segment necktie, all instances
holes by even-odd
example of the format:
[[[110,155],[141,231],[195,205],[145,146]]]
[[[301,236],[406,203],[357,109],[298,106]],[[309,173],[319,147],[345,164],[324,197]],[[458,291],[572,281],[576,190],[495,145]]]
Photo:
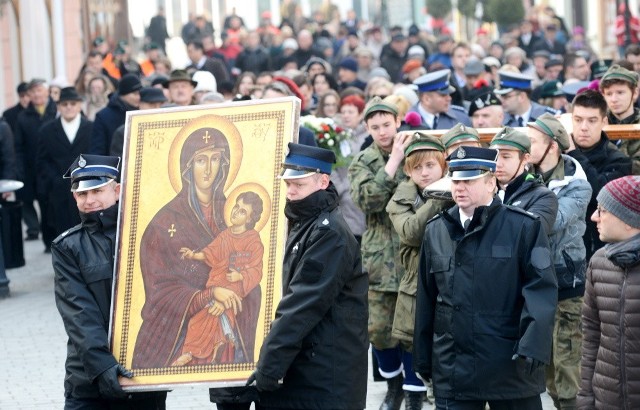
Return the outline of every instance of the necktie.
[[[520,127],[524,127],[523,118],[524,117],[518,116],[517,119],[519,128]]]
[[[438,121],[438,116],[436,116],[438,115],[434,116],[433,125],[432,129],[436,130],[437,129]]]
[[[465,230],[465,232],[468,228],[471,220],[470,218],[465,220],[463,226]]]

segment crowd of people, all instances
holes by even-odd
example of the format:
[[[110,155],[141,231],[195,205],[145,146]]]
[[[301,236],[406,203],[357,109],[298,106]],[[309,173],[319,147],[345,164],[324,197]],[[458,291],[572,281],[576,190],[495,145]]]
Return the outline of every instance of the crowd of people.
[[[341,209],[337,231],[343,236],[342,217],[357,242],[346,241],[349,272],[334,265],[329,271],[346,275],[337,301],[350,296],[352,306],[368,303],[368,326],[353,316],[354,326],[366,326],[377,379],[386,381],[389,389],[379,409],[419,409],[429,400],[438,408],[474,409],[541,408],[540,393],[548,391],[557,409],[634,408],[638,404],[638,325],[634,322],[640,225],[640,142],[635,139],[611,140],[603,130],[606,124],[639,124],[640,44],[636,35],[615,62],[598,58],[580,26],[571,28],[548,6],[534,12],[495,39],[482,27],[469,42],[456,40],[444,25],[433,34],[416,26],[383,28],[364,24],[352,10],[343,20],[329,1],[310,18],[302,17],[292,1],[282,3],[282,24],[275,26],[268,11],[262,12],[259,27],[250,30],[234,11],[220,28],[222,43],[216,46],[214,26],[203,16],[192,15],[181,31],[190,65],[176,68],[164,53],[167,36],[162,8],[147,32],[143,59],[137,60],[125,40],[113,46],[97,37],[74,84],[36,78],[18,85],[19,103],[2,114],[8,126],[0,127],[2,178],[25,182],[15,196],[22,202],[27,241],[41,238],[48,253],[57,236],[85,221],[74,178],[61,178],[80,153],[121,158],[125,144],[124,124],[127,111],[294,96],[300,99],[301,115],[315,117],[347,137],[333,148],[323,145],[324,134],[302,124],[298,132],[301,152],[330,167],[317,175],[310,172],[286,178],[289,193],[297,178],[310,178],[309,190],[299,198],[319,213]],[[315,379],[319,371],[278,350],[293,308],[304,303],[320,303],[328,316],[341,314],[321,301],[284,298],[252,379],[257,389],[265,408],[364,408],[366,367],[354,364],[349,371]],[[72,383],[99,383],[89,396],[95,398],[117,390],[117,375],[130,375],[111,360]],[[330,262],[331,255],[323,252],[293,269],[287,287],[320,280],[298,272]],[[248,403],[238,403],[235,393],[218,394],[214,388],[210,398],[222,409],[248,408]],[[356,295],[351,287],[361,282],[353,249],[361,253],[361,271],[368,275],[368,292]],[[350,359],[366,357],[366,346],[353,333]],[[489,145],[480,141],[479,128],[499,128]],[[333,397],[323,384],[355,386]],[[99,179],[116,192],[117,173]],[[292,220],[309,218],[299,207],[286,214]],[[318,326],[338,326],[326,317],[312,315]],[[304,352],[301,338],[286,341]],[[56,287],[63,308],[65,289]],[[157,405],[165,396],[150,397]],[[75,384],[66,392],[73,397]],[[100,326],[108,327],[106,315]]]

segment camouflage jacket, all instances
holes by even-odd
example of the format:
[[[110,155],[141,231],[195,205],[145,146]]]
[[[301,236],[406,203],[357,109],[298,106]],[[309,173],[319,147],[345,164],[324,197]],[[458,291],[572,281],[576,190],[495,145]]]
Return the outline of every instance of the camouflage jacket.
[[[611,141],[618,147],[620,151],[632,160],[632,175],[640,175],[640,140],[628,139],[626,140]],[[634,113],[625,119],[620,120],[614,116],[610,111],[608,114],[608,119],[610,124],[622,125],[631,124],[640,124],[640,111],[638,108],[634,108]]]
[[[369,289],[379,291],[397,292],[400,281],[404,273],[404,269],[400,260],[399,249],[400,245],[398,236],[385,209],[398,184],[406,178],[400,165],[393,178],[389,177],[384,170],[389,154],[384,152],[375,143],[356,155],[349,168],[349,177],[351,189],[351,196],[354,202],[365,214],[367,228],[363,235],[361,248],[363,269],[369,274]]]

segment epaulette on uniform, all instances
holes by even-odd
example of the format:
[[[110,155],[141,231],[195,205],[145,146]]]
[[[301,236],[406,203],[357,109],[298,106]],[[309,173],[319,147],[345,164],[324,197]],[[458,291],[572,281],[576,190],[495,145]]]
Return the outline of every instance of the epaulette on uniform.
[[[330,228],[332,224],[331,217],[330,219],[330,215],[328,212],[324,212],[320,214],[316,220],[316,226],[321,229],[323,229]]]
[[[71,228],[70,228],[62,233],[56,238],[53,241],[53,243],[58,243],[65,238],[81,230],[82,226],[83,225],[79,224],[75,226]]]
[[[442,212],[438,213],[430,219],[427,221],[427,225],[441,218],[441,213]]]
[[[539,219],[539,216],[528,211],[522,208],[510,205],[505,205],[505,206],[508,210],[516,212],[520,214],[525,215],[533,219]]]
[[[546,106],[544,106],[544,108],[545,112],[549,113],[553,115],[557,115],[558,114],[558,110],[556,110],[550,107]]]
[[[451,107],[451,109],[464,113],[465,115],[467,114],[467,110],[463,107],[458,105],[453,105],[453,104],[449,107]]]

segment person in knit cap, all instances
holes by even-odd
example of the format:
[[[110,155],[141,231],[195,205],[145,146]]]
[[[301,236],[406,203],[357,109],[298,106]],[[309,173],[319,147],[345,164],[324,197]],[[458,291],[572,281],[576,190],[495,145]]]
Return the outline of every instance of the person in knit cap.
[[[346,57],[340,62],[338,70],[338,77],[341,91],[348,87],[355,87],[359,89],[364,90],[367,84],[362,81],[358,79],[358,72],[359,68],[358,63],[354,58],[350,57]]]
[[[640,408],[640,397],[637,393],[640,382],[640,346],[637,336],[640,332],[640,323],[637,318],[640,299],[640,176],[626,176],[608,182],[597,195],[598,206],[590,218],[596,223],[600,240],[606,243],[604,247],[597,250],[591,259],[586,275],[586,283],[582,313],[583,340],[581,366],[581,381],[577,401],[577,408]]]

